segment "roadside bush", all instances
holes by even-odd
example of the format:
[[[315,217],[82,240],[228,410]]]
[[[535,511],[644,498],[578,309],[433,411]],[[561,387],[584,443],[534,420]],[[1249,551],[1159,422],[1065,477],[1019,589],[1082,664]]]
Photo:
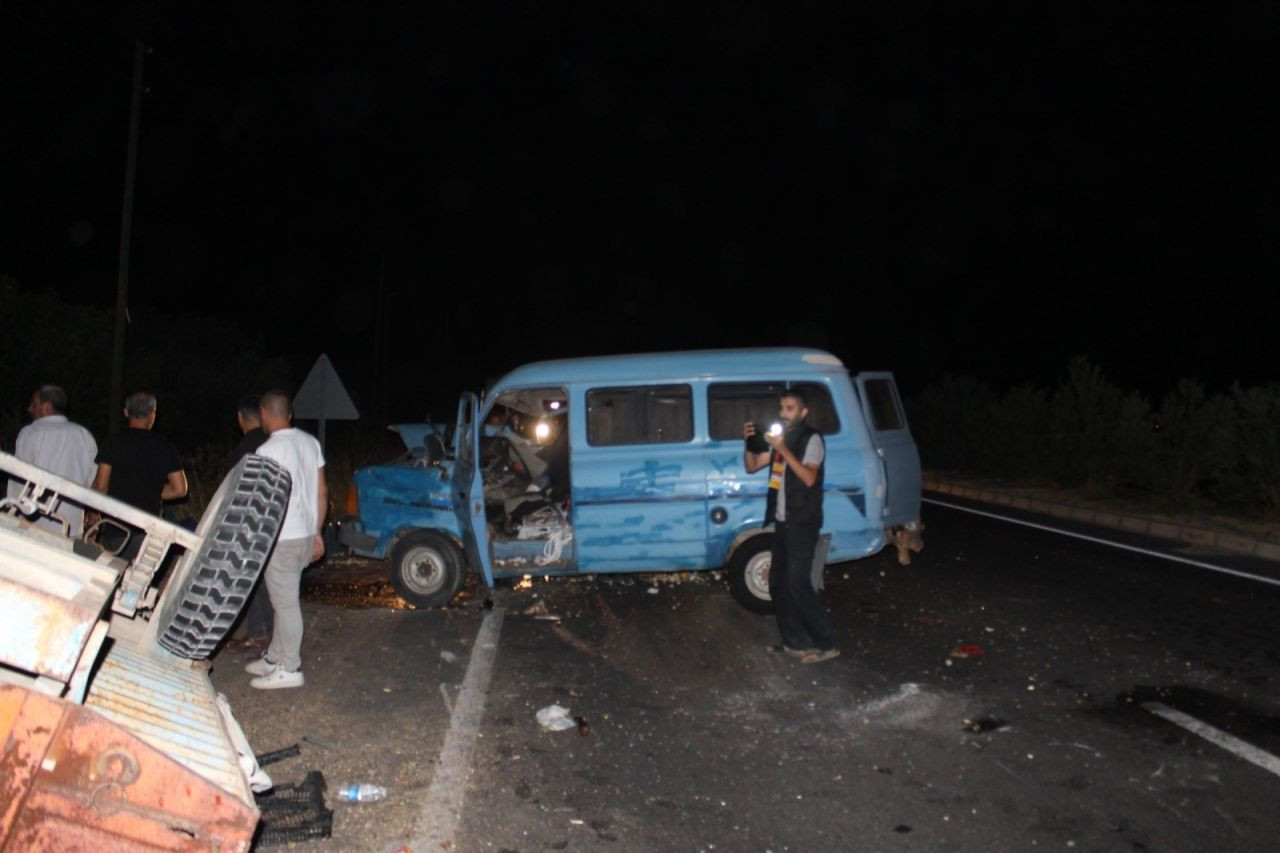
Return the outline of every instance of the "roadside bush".
[[[1249,389],[1233,386],[1229,395],[1229,416],[1219,423],[1211,441],[1212,448],[1209,492],[1214,499],[1227,505],[1271,509],[1280,508],[1280,385],[1271,385]]]
[[[328,519],[333,522],[342,514],[348,487],[356,470],[366,465],[390,461],[404,453],[405,449],[399,438],[389,430],[358,423],[339,423],[327,423],[327,435],[325,451],[325,468],[329,497]],[[229,441],[205,443],[182,457],[190,491],[186,500],[169,505],[168,511],[175,520],[199,519],[228,471],[225,459],[234,445]],[[314,421],[302,420],[297,423],[300,428],[315,435],[318,430]]]
[[[172,514],[178,518],[198,521],[227,473],[226,458],[233,446],[228,442],[203,444],[184,456],[183,461],[188,483],[188,497],[183,501],[172,505]]]
[[[1280,384],[1253,388],[1232,387],[1228,394],[1211,394],[1202,383],[1183,379],[1154,407],[1138,393],[1127,392],[1107,381],[1099,367],[1077,356],[1052,392],[1026,384],[1000,394],[977,378],[946,376],[906,402],[924,468],[981,476],[1050,482],[1108,493],[1122,488],[1182,504],[1207,501],[1224,508],[1263,511],[1280,509]]]
[[[1231,402],[1221,395],[1210,397],[1204,384],[1184,378],[1164,399],[1156,415],[1157,441],[1157,457],[1153,466],[1151,487],[1154,492],[1170,496],[1179,502],[1185,502],[1205,493],[1211,473],[1223,467],[1229,457],[1229,451],[1218,435],[1223,425],[1230,421]]]
[[[1147,470],[1146,464],[1154,455],[1154,442],[1148,404],[1135,394],[1127,394],[1105,380],[1100,369],[1083,357],[1076,357],[1070,364],[1066,376],[1051,398],[1049,414],[1056,433],[1050,460],[1054,477],[1064,483],[1092,488],[1107,488],[1122,482],[1131,485],[1140,484]]]
[[[986,425],[997,398],[991,388],[973,377],[944,374],[939,382],[907,402],[908,417],[926,467],[943,470],[958,470],[974,465],[976,457],[981,457],[981,467],[990,462],[994,454],[985,439]]]
[[[988,448],[984,453],[990,459],[989,468],[993,475],[1009,478],[1040,479],[1046,475],[1042,465],[1045,449],[1052,434],[1047,391],[1028,385],[1020,385],[999,398],[993,408],[987,442]]]

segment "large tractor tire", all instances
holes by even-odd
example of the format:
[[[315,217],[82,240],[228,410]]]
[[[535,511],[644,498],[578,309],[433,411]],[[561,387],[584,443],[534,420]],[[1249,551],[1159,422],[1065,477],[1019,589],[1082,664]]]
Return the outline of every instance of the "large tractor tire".
[[[224,479],[195,531],[204,540],[198,549],[183,555],[162,595],[157,617],[157,639],[160,645],[179,657],[196,660],[207,658],[231,628],[245,604],[273,548],[286,513],[291,486],[290,475],[281,465],[265,457],[251,454],[244,457]]]

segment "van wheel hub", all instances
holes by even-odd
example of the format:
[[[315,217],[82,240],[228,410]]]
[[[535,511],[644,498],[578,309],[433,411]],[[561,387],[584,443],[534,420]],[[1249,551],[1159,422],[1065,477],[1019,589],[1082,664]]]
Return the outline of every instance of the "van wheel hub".
[[[752,612],[766,614],[773,612],[773,604],[769,590],[773,535],[770,531],[754,535],[735,549],[727,566],[730,591],[737,602]]]
[[[414,591],[423,595],[429,595],[438,591],[445,581],[446,575],[445,561],[443,555],[433,547],[415,547],[404,557],[402,577],[407,585]]]
[[[764,601],[771,601],[769,586],[769,580],[771,564],[771,553],[766,551],[752,557],[747,563],[744,574],[745,583],[752,595]]]

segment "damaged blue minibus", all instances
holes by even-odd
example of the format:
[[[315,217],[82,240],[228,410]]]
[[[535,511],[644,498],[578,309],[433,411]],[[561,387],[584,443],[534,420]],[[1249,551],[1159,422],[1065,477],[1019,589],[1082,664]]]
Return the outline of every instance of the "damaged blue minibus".
[[[754,611],[767,613],[771,531],[764,523],[768,470],[745,473],[743,422],[769,423],[777,419],[779,391],[799,387],[808,401],[808,421],[826,440],[823,529],[827,564],[865,557],[895,543],[902,563],[920,546],[921,467],[892,374],[883,372],[850,373],[835,355],[810,348],[766,348],[639,354],[545,361],[521,366],[499,379],[481,398],[464,392],[452,429],[420,430],[413,435],[423,443],[395,462],[361,468],[354,476],[338,539],[356,554],[388,560],[390,580],[403,599],[416,606],[444,605],[457,593],[470,569],[492,588],[497,579],[533,575],[692,571],[725,568],[734,598]]]

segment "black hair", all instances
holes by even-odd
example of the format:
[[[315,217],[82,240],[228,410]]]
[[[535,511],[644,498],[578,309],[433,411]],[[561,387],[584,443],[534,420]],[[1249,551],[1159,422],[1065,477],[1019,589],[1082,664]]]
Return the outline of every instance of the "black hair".
[[[260,420],[259,409],[260,396],[256,395],[247,395],[240,398],[237,405],[238,411],[246,420],[256,421]]]
[[[780,401],[787,398],[792,398],[798,401],[801,408],[808,408],[807,402],[807,398],[803,391],[797,388],[789,388],[780,392],[778,396]]]

